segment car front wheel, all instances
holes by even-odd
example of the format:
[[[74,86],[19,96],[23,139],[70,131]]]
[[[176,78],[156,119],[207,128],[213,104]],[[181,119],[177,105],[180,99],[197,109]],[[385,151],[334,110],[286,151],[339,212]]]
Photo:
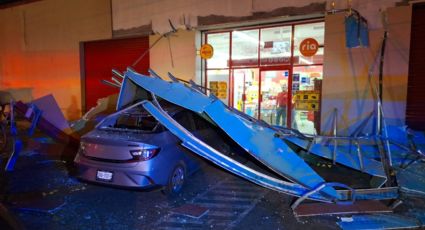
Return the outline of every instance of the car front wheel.
[[[182,189],[186,179],[186,172],[185,168],[182,164],[178,164],[172,171],[169,177],[168,182],[168,183],[163,190],[163,194],[170,196],[174,196],[180,193]]]

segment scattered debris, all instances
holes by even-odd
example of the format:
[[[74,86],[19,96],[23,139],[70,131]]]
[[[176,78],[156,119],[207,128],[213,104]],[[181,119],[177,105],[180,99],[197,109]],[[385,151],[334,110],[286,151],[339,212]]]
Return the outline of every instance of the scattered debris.
[[[62,207],[66,205],[66,200],[65,202],[62,198],[54,197],[45,197],[47,198],[38,199],[30,200],[32,199],[27,200],[23,200],[15,202],[12,207],[16,209],[27,211],[41,212],[46,213],[53,214],[60,210]]]
[[[351,217],[353,221],[341,221],[336,223],[344,230],[380,229],[386,229],[417,228],[425,226],[416,219],[407,217],[394,214],[374,214],[372,215],[355,215]]]
[[[358,201],[352,204],[340,204],[318,203],[308,203],[299,205],[294,211],[295,217],[301,217],[323,215],[330,215],[337,214],[342,215],[349,214],[372,213],[389,213],[393,211],[392,209],[380,202],[372,200],[368,201]]]
[[[142,106],[166,127],[182,140],[182,145],[218,165],[259,185],[296,196],[303,196],[308,194],[308,199],[316,199],[324,201],[334,199],[341,200],[350,200],[350,186],[339,183],[328,183],[298,154],[288,145],[287,141],[297,144],[308,152],[314,152],[320,157],[332,160],[336,163],[351,167],[353,170],[373,176],[371,182],[372,187],[356,199],[376,199],[376,195],[386,193],[390,187],[380,188],[388,179],[384,170],[387,166],[383,162],[368,158],[360,152],[354,158],[350,154],[332,146],[328,149],[315,142],[315,140],[281,128],[277,128],[238,112],[228,107],[214,97],[209,97],[196,90],[177,81],[167,82],[163,80],[151,70],[150,72],[154,77],[144,76],[129,69],[125,74],[120,95],[117,104],[118,109],[131,105],[131,107]],[[155,103],[155,96],[198,113],[210,119],[244,149],[255,158],[281,176],[295,183],[291,183],[279,178],[272,178],[225,157],[192,135],[161,110]],[[150,92],[154,98],[154,103],[150,102],[148,96]],[[343,186],[345,190],[336,190],[335,185],[339,187]],[[328,169],[331,175],[334,167]],[[136,93],[144,90],[148,93]],[[133,101],[141,101],[135,105]],[[263,143],[272,143],[267,145]]]

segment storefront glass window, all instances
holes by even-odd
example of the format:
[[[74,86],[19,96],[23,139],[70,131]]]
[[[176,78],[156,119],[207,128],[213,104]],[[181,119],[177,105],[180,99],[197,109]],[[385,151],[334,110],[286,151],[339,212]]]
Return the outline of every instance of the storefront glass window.
[[[266,122],[273,125],[286,126],[289,97],[288,96],[288,84],[289,70],[270,70],[266,71],[261,71],[261,101],[260,118]]]
[[[295,25],[294,30],[294,65],[300,65],[323,64],[323,55],[324,33],[324,22],[318,22],[320,23],[303,24],[299,25]],[[305,56],[300,53],[301,42],[308,38],[312,38],[316,40],[319,44],[319,48],[316,54],[312,56]]]
[[[229,100],[229,70],[209,70],[207,71],[208,81],[208,86],[206,86],[210,89],[209,92],[213,94],[221,100],[227,105]]]
[[[259,68],[247,68],[245,69],[237,69],[233,70],[233,90],[232,88],[233,94],[233,107],[253,117],[258,117],[259,93]]]
[[[228,68],[229,58],[230,39],[230,35],[229,31],[224,33],[220,33],[208,34],[207,39],[207,43],[213,46],[214,51],[214,55],[211,59],[207,60],[207,64],[208,68]]]
[[[291,51],[291,46],[292,26],[282,26],[278,27],[267,28],[261,29],[260,54],[260,65],[288,65],[292,63],[290,63]]]
[[[225,32],[207,32],[206,41],[214,47],[214,56],[207,61],[206,71],[207,87],[211,89],[211,92],[228,105],[256,118],[261,119],[269,124],[295,128],[306,134],[316,134],[320,132],[320,119],[321,87],[323,67],[324,43],[324,32],[325,26],[324,22],[314,22],[310,23],[291,24],[245,29],[230,29]]]
[[[247,66],[254,66],[258,65],[258,55],[259,33],[259,29],[254,30],[234,31],[232,33],[232,67]]]
[[[299,130],[303,133],[312,134],[316,134],[319,128],[320,116],[320,99],[323,67],[321,64],[316,66],[304,66],[294,67],[292,78],[292,97],[293,107],[291,113],[292,119],[292,128],[295,128]]]

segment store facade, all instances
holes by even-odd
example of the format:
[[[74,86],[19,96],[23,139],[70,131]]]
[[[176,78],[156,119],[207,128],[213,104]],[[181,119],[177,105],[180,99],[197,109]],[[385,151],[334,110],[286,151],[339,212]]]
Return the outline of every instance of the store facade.
[[[366,123],[365,133],[374,133],[376,126],[371,114],[376,113],[377,103],[375,93],[373,89],[376,84],[379,70],[376,58],[380,50],[383,34],[386,28],[389,35],[387,40],[383,65],[382,104],[387,125],[402,126],[406,124],[406,101],[408,88],[410,39],[412,20],[412,4],[395,0],[385,0],[367,1],[360,0],[346,1],[325,1],[321,3],[310,0],[301,1],[273,0],[239,0],[235,1],[221,0],[183,1],[185,2],[165,1],[112,0],[113,32],[114,36],[142,35],[142,31],[155,33],[149,36],[149,44],[154,47],[149,52],[150,65],[159,75],[164,76],[169,72],[186,81],[192,80],[201,85],[209,88],[226,104],[272,124],[286,125],[307,133],[316,133],[324,135],[333,135],[337,125],[336,134],[350,136]],[[345,26],[350,7],[356,10],[367,20],[369,45],[350,48],[346,46],[346,30]],[[318,51],[313,55],[300,55],[301,42],[312,37],[317,43]],[[213,58],[206,60],[200,58],[202,44],[210,43],[214,49]],[[287,97],[279,96],[287,103],[278,103],[278,95],[286,86]],[[161,35],[166,34],[172,30],[170,22],[177,31],[157,42]],[[278,115],[282,114],[279,104],[285,105],[287,115],[285,119]],[[344,12],[338,11],[343,9],[349,10]]]
[[[226,104],[255,118],[263,120],[272,125],[281,125],[298,129],[304,133],[315,134],[320,132],[320,98],[323,75],[323,67],[325,23],[323,17],[310,20],[297,21],[274,24],[268,24],[252,27],[238,27],[221,30],[208,30],[202,32],[203,43],[212,45],[215,54],[205,61],[203,70],[204,84],[209,90]],[[314,95],[315,99],[306,104],[304,98]]]
[[[0,49],[4,57],[0,61],[0,81],[2,89],[27,92],[35,98],[52,92],[64,112],[69,119],[77,119],[85,109],[81,83],[83,79],[79,45],[81,41],[91,41],[124,38],[147,37],[149,41],[149,67],[165,78],[169,72],[186,81],[192,80],[213,90],[216,95],[228,105],[269,123],[296,128],[303,132],[333,135],[336,124],[340,135],[352,135],[376,110],[376,98],[372,88],[377,83],[378,70],[375,58],[381,46],[384,29],[389,33],[382,70],[383,76],[382,104],[387,124],[397,126],[409,125],[417,129],[423,129],[423,113],[420,71],[422,66],[420,61],[412,61],[409,67],[409,59],[421,61],[422,41],[420,12],[412,18],[412,9],[420,10],[420,4],[412,1],[402,3],[398,0],[378,0],[374,1],[352,0],[349,6],[346,1],[325,1],[321,3],[310,0],[301,1],[251,0],[154,1],[124,0],[100,1],[83,11],[73,11],[78,20],[62,17],[68,8],[79,8],[85,2],[79,1],[64,5],[64,1],[49,1],[45,0],[2,11],[3,21],[1,31],[6,35]],[[356,9],[368,22],[369,47],[347,48],[345,41],[345,23],[347,12],[334,13],[333,9],[346,9],[350,7]],[[215,56],[205,61],[198,55],[201,46],[207,42],[214,46]],[[316,52],[312,55],[300,55],[301,42],[317,41]],[[54,89],[50,88],[50,77],[60,76]],[[25,31],[19,25],[25,20],[21,16],[23,11],[27,12]],[[39,16],[37,12],[43,12],[44,17],[39,20],[28,20]],[[374,126],[372,120],[365,132],[371,133]],[[52,41],[46,42],[45,34],[56,34],[50,37]],[[52,20],[62,22],[51,27]],[[283,88],[287,95],[279,96]],[[310,48],[312,43],[305,42],[305,46]],[[385,25],[381,22],[384,15],[386,20]],[[165,34],[171,35],[157,40]],[[283,104],[284,110],[278,107]]]

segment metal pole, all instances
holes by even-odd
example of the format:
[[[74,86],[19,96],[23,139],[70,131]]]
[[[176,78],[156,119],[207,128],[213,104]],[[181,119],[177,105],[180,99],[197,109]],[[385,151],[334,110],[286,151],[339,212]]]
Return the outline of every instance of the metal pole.
[[[384,61],[384,57],[386,45],[386,41],[388,36],[388,32],[384,30],[383,43],[382,41],[381,53],[379,69],[379,74],[378,95],[378,123],[377,121],[378,127],[378,133],[381,138],[383,137],[386,139],[385,144],[385,146],[387,151],[388,165],[392,167],[391,151],[388,139],[388,136],[386,124],[384,120],[384,115],[382,102],[383,100],[383,75]]]
[[[383,97],[382,95],[383,87],[383,77],[384,59],[385,51],[387,36],[388,31],[384,31],[384,34],[381,49],[380,59],[379,72],[378,89],[378,93],[377,112],[378,110],[377,118],[378,116],[377,125],[377,130],[379,135],[383,134],[382,133],[382,118],[383,120],[382,113],[382,105],[381,105]]]
[[[338,142],[336,136],[337,138],[337,108],[334,108],[334,127],[333,132],[334,138],[334,142],[333,156],[332,158],[334,166],[336,162],[337,148]]]
[[[364,164],[362,156],[361,148],[359,142],[360,141],[356,139],[355,141],[357,152],[357,156],[359,161],[359,165],[362,172],[364,172]],[[350,147],[351,149],[351,146]]]

